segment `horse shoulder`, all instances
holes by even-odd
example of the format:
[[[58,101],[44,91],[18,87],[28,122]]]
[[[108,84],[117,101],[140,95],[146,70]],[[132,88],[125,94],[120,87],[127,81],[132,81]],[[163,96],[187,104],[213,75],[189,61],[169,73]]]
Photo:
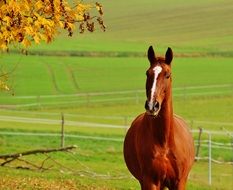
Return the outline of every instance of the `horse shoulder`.
[[[137,137],[139,133],[140,132],[138,132],[143,125],[142,126],[144,116],[144,112],[143,114],[141,114],[135,118],[127,132],[126,139],[128,138],[129,139],[130,137],[130,140],[134,141],[134,144],[137,139]]]
[[[142,176],[141,175],[141,171],[140,164],[138,158],[138,151],[137,142],[139,131],[142,125],[141,124],[144,114],[140,114],[132,123],[131,126],[128,130],[124,141],[124,156],[126,164],[129,170],[133,175],[133,176],[139,180],[141,180]]]

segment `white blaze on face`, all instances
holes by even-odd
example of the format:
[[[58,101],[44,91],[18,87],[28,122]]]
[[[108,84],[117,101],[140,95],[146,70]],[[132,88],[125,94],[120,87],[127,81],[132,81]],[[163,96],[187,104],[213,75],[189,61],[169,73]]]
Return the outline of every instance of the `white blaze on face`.
[[[153,108],[153,99],[156,89],[156,85],[158,76],[161,72],[162,71],[162,67],[161,66],[157,66],[153,68],[154,74],[154,79],[153,84],[151,90],[151,95],[150,100],[148,105],[150,110],[154,109]]]

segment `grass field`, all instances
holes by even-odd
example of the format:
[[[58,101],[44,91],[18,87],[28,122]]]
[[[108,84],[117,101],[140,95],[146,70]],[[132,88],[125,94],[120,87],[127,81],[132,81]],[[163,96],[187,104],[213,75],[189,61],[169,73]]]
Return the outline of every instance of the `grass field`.
[[[169,45],[175,53],[172,65],[173,89],[173,106],[176,114],[181,115],[189,124],[191,128],[195,130],[201,127],[208,131],[220,131],[226,135],[212,135],[213,142],[232,144],[232,137],[226,134],[233,131],[233,55],[232,51],[233,47],[232,2],[228,0],[183,1],[154,1],[150,0],[142,1],[111,1],[101,0],[105,10],[105,23],[109,29],[104,33],[98,30],[92,34],[76,35],[69,39],[64,33],[51,44],[43,44],[32,47],[30,51],[39,55],[0,54],[1,70],[13,71],[10,75],[9,84],[12,88],[10,92],[0,92],[0,154],[23,151],[29,149],[55,147],[60,146],[60,134],[61,112],[65,117],[65,145],[76,144],[78,147],[74,154],[56,153],[51,154],[52,160],[46,162],[45,167],[54,166],[49,170],[43,172],[0,167],[0,189],[66,189],[139,189],[137,181],[131,177],[124,164],[122,153],[122,140],[128,127],[134,118],[144,111],[145,91],[145,72],[149,65],[145,55],[149,45],[154,45],[158,55],[163,55]],[[190,175],[187,189],[194,190],[232,190],[232,165],[212,163],[212,185],[208,186],[208,161],[200,161],[195,163]],[[213,146],[212,153],[213,159],[226,162],[233,162],[232,149],[217,148]],[[26,157],[29,161],[40,165],[46,157],[42,155]],[[200,154],[203,158],[208,156],[208,149],[203,145]],[[95,55],[87,57],[78,57],[76,51],[84,55]],[[204,133],[201,139],[208,140],[208,134]],[[22,162],[16,162],[14,166],[22,165]],[[50,132],[54,136],[45,136]],[[197,139],[198,133],[193,135]]]
[[[30,180],[38,180],[51,185],[58,179],[64,181],[69,180],[78,187],[82,189],[83,186],[87,186],[98,188],[104,187],[107,189],[138,189],[138,185],[136,181],[130,177],[123,163],[122,152],[122,142],[113,142],[93,140],[87,140],[71,138],[66,138],[66,144],[78,144],[78,150],[73,154],[56,153],[51,155],[52,158],[65,166],[58,165],[51,161],[45,164],[45,166],[53,166],[51,170],[43,172],[22,170],[21,171],[8,168],[1,168],[1,176],[7,176],[6,179],[11,178],[27,181]],[[213,182],[212,187],[208,187],[207,182],[208,171],[206,162],[199,162],[195,164],[190,176],[190,181],[187,189],[230,189],[229,185],[231,180],[231,167],[225,167],[228,165],[219,165],[213,164],[212,168],[214,172],[212,176]],[[8,135],[1,137],[1,143],[5,147],[0,149],[2,153],[18,151],[21,151],[32,148],[31,144],[33,141],[33,148],[48,147],[56,147],[59,143],[59,137],[56,138],[52,137],[49,138],[45,137],[31,137],[29,136],[25,137],[7,136]],[[40,164],[46,156],[30,156],[26,159],[35,163]],[[14,165],[21,165],[19,162]],[[29,183],[27,186],[32,188]]]
[[[72,38],[65,38],[66,43],[64,43],[64,38],[57,39],[54,43],[49,46],[45,45],[35,47],[35,49],[57,50],[97,51],[120,51],[127,52],[129,51],[144,52],[149,45],[154,44],[158,46],[160,52],[164,52],[163,48],[169,46],[174,47],[177,53],[199,52],[218,53],[231,52],[233,44],[232,34],[233,30],[231,22],[233,15],[232,10],[233,6],[231,0],[207,0],[200,2],[193,0],[188,1],[182,0],[174,1],[170,0],[165,3],[161,0],[154,1],[150,0],[141,1],[137,0],[133,1],[120,1],[114,2],[103,0],[101,2],[104,6],[105,15],[104,18],[108,30],[104,33],[97,29],[96,33],[91,34],[77,35]]]
[[[96,58],[58,57],[35,56],[13,55],[10,54],[2,56],[3,64],[2,66],[16,68],[16,71],[12,74],[11,79],[14,86],[14,94],[18,96],[43,95],[73,94],[77,93],[96,92],[102,92],[130,90],[144,90],[145,74],[146,70],[150,65],[145,57],[141,58]],[[232,78],[231,74],[233,69],[232,62],[232,58],[214,57],[181,58],[175,57],[172,64],[173,68],[173,87],[176,88],[195,86],[218,85],[232,84]],[[40,80],[36,80],[39,76]]]

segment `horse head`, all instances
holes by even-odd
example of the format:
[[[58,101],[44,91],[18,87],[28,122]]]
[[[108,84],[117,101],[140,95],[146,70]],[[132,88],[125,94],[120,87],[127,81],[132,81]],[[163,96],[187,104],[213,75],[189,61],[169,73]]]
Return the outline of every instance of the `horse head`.
[[[147,77],[146,84],[146,93],[147,99],[145,105],[146,113],[153,116],[157,116],[160,111],[161,107],[162,104],[165,99],[168,98],[171,93],[171,64],[173,57],[173,53],[171,48],[168,48],[165,55],[165,58],[161,57],[156,57],[154,50],[152,46],[150,46],[148,50],[148,57],[150,64],[150,66],[146,73]]]

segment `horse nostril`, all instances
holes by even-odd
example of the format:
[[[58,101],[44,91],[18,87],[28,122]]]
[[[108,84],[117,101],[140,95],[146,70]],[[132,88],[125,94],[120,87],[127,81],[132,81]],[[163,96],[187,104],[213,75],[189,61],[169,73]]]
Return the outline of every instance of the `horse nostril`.
[[[159,110],[159,105],[160,107],[159,102],[156,101],[154,104],[153,108],[155,112]]]
[[[145,104],[145,109],[148,110],[149,109],[148,102],[146,99]]]

